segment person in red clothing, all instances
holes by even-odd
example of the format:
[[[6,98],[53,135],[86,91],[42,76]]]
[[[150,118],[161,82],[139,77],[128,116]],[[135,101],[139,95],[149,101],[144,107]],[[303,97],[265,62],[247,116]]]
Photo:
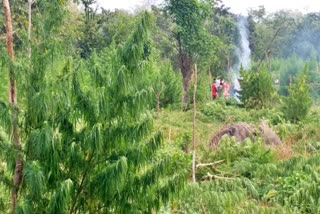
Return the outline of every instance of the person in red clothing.
[[[214,99],[218,96],[217,87],[216,89],[216,84],[214,81],[211,86],[212,98],[213,99]]]
[[[228,85],[225,81],[223,84],[224,93],[224,97],[226,98],[229,98],[229,90],[230,88],[229,83]]]

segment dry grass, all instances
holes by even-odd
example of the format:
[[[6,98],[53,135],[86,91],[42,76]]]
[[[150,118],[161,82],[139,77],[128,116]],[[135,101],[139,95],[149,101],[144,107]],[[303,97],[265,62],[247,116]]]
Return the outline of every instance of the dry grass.
[[[283,144],[275,146],[272,146],[272,150],[274,151],[276,155],[279,160],[287,160],[293,157],[295,154],[292,148],[293,144],[289,143],[283,143]]]

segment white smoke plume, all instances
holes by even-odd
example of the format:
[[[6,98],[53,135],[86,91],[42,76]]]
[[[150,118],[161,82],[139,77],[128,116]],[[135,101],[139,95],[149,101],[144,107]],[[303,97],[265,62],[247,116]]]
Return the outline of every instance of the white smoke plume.
[[[235,53],[237,59],[238,59],[234,65],[232,67],[232,73],[233,87],[235,91],[240,91],[241,89],[240,84],[238,80],[240,77],[240,72],[241,65],[244,69],[248,69],[250,67],[250,63],[251,51],[249,45],[249,34],[247,17],[240,16],[238,19],[237,26],[239,31],[240,37],[240,43],[237,48],[236,46]],[[237,100],[237,93],[236,92],[234,96]]]
[[[240,70],[240,65],[242,65],[244,69],[248,69],[250,67],[250,63],[251,51],[249,45],[249,37],[248,22],[246,17],[240,16],[237,24],[239,32],[240,32],[240,50],[238,54],[239,58],[239,68]]]

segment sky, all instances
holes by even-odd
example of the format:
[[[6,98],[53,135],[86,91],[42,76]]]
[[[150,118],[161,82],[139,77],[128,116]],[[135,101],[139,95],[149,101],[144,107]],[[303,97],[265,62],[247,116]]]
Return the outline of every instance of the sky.
[[[224,4],[229,7],[231,7],[231,12],[246,14],[247,8],[256,8],[260,5],[264,5],[268,13],[269,12],[273,12],[278,10],[285,9],[298,10],[302,12],[313,12],[315,11],[320,12],[320,0],[223,0]],[[160,2],[163,0],[97,0],[99,6],[103,7],[107,9],[112,9],[119,8],[128,10],[132,11],[136,8],[143,5],[147,2]]]

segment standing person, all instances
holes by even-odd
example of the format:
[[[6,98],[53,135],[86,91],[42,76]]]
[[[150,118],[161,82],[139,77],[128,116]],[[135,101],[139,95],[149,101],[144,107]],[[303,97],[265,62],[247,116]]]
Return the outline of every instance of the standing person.
[[[217,93],[221,92],[220,91],[220,79],[215,79],[214,83],[215,81],[215,85]]]
[[[221,78],[220,81],[220,86],[222,90],[224,82],[224,81],[225,80]]]
[[[229,97],[229,90],[230,88],[229,83],[228,85],[225,81],[223,84],[224,93],[224,97],[227,98]]]
[[[239,92],[242,90],[238,79],[237,77],[234,81],[233,86],[233,93],[232,95],[237,102],[240,103],[239,97],[239,95],[240,97]]]
[[[212,83],[211,88],[212,98],[213,100],[217,98],[216,97],[218,96],[218,94],[216,86],[216,80]]]

